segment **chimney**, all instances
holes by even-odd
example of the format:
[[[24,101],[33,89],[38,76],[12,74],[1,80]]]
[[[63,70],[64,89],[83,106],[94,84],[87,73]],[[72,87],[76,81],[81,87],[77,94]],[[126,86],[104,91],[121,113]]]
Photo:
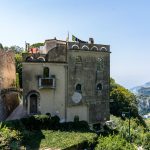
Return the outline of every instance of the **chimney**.
[[[90,44],[94,44],[94,39],[93,38],[89,38],[89,42]]]

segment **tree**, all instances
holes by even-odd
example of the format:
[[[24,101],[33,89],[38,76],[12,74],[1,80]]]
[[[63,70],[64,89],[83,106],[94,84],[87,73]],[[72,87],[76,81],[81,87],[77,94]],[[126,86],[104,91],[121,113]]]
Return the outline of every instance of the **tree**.
[[[22,53],[18,53],[16,54],[15,54],[16,68],[16,72],[18,73],[19,79],[19,85],[22,89]]]
[[[44,46],[44,43],[35,43],[30,46],[32,48],[39,48],[40,46]]]
[[[136,96],[131,92],[127,89],[120,85],[116,83],[114,79],[111,78],[110,81],[110,99],[111,99],[114,101],[110,103],[110,113],[116,116],[118,116],[122,117],[122,112],[127,112],[130,106],[131,113],[131,117],[138,118],[139,122],[140,123],[144,126],[146,126],[146,125],[141,116],[139,115],[138,110]]]
[[[24,49],[23,48],[16,45],[12,45],[14,46],[9,47],[9,50],[13,50],[12,51],[16,53],[14,54],[18,53],[16,54],[20,53],[18,54],[23,53]]]
[[[147,132],[145,135],[143,142],[143,148],[146,150],[150,150],[150,133]]]
[[[0,49],[3,50],[3,46],[0,42]]]

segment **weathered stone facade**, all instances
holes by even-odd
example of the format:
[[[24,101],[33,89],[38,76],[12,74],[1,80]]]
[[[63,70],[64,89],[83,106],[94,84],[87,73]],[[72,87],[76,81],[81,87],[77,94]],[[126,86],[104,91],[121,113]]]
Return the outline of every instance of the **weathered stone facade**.
[[[91,123],[95,123],[100,121],[104,121],[109,119],[109,81],[110,71],[109,73],[110,67],[109,69],[110,59],[109,46],[105,46],[106,49],[104,49],[104,45],[82,44],[76,44],[79,48],[79,50],[75,50],[71,48],[73,47],[74,43],[68,43],[68,46],[70,50],[68,52],[68,86],[69,86],[68,91],[68,105],[69,107],[74,106],[78,106],[82,105],[87,107],[87,114],[89,114],[89,116],[87,116],[89,122]],[[80,102],[76,103],[72,101],[72,97],[76,90],[76,88],[75,90],[77,84],[81,84],[81,92],[82,98]],[[98,84],[101,86],[100,89],[97,88]],[[96,46],[92,49],[92,48],[93,46]],[[103,50],[99,49],[103,48]]]
[[[19,91],[14,88],[10,89],[12,88],[8,89],[5,89],[1,90],[0,97],[0,121],[5,120],[11,113],[19,104],[20,102],[20,91]]]
[[[6,89],[11,87],[15,87],[16,85],[15,86],[16,82],[16,75],[15,60],[14,53],[11,51],[6,51],[0,50],[0,58],[1,56],[0,61],[0,89]]]
[[[8,116],[16,107],[19,103],[19,97],[18,99],[19,93],[15,88],[16,86],[16,76],[15,59],[15,54],[11,51],[5,51],[1,49],[0,52],[0,58],[1,56],[0,63],[0,121],[3,120],[5,120]]]
[[[45,40],[45,48],[46,54],[23,54],[24,59],[23,66],[23,81],[24,101],[24,105],[29,113],[46,113],[48,112],[54,115],[56,114],[60,116],[61,120],[68,121],[72,121],[77,114],[81,120],[85,120],[92,124],[102,122],[109,120],[109,89],[110,67],[110,49],[109,45],[105,45],[89,43],[67,42],[54,39],[52,40]],[[46,78],[43,71],[48,68],[48,75]],[[43,83],[48,81],[50,86],[46,85],[42,86]]]

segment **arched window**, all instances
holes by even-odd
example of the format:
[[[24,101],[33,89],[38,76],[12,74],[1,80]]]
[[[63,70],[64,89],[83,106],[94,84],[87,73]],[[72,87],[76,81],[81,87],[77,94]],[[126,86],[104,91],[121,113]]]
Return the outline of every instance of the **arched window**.
[[[43,74],[44,77],[49,77],[49,68],[48,67],[44,67]]]
[[[107,48],[105,47],[101,47],[100,51],[107,51]]]
[[[77,84],[76,87],[76,92],[82,93],[81,92],[81,84]]]
[[[43,57],[38,57],[37,59],[42,62],[46,61],[45,60],[45,58]]]
[[[96,87],[97,92],[98,91],[101,91],[102,89],[102,84],[100,83],[98,83]]]
[[[89,50],[89,47],[85,45],[81,47],[83,48],[81,49],[88,50]]]
[[[75,44],[72,46],[72,49],[77,50],[75,49],[79,49],[79,46]]]
[[[27,62],[29,62],[33,61],[33,57],[32,56],[28,56],[26,59]]]
[[[96,51],[98,51],[98,47],[94,46],[91,48],[91,50]]]

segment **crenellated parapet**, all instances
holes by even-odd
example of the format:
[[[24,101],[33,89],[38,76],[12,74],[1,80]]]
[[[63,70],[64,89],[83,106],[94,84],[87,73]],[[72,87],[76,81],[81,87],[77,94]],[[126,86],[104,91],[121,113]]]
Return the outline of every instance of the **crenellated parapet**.
[[[78,50],[93,51],[108,52],[110,52],[110,46],[108,45],[96,44],[86,43],[72,42],[68,42],[67,44],[67,48],[70,50]]]

